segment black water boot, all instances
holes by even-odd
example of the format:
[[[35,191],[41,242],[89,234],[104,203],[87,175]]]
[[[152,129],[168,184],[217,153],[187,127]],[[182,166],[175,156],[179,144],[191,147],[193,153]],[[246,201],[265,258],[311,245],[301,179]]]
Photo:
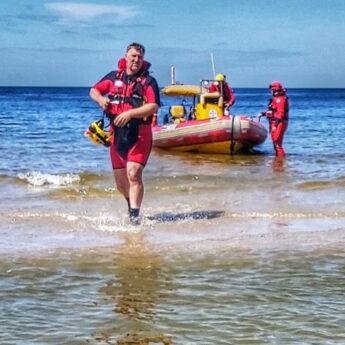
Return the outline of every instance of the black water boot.
[[[139,216],[140,210],[139,208],[130,208],[129,211],[129,219],[131,224],[134,225],[138,225],[140,224],[140,220]]]

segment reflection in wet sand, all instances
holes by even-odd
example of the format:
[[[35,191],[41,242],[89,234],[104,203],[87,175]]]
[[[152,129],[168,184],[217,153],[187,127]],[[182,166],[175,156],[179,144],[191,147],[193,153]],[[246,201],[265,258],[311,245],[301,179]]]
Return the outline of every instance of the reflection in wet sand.
[[[274,157],[272,161],[272,170],[275,172],[285,172],[285,157]]]
[[[168,345],[173,344],[171,338],[172,337],[162,336],[149,336],[129,335],[124,338],[117,341],[116,345],[148,345],[151,343],[161,343],[165,345]]]
[[[158,343],[166,345],[172,344],[172,340],[170,336],[165,335],[156,330],[154,325],[155,309],[157,303],[162,296],[161,291],[169,288],[169,279],[162,269],[162,257],[152,251],[149,246],[145,243],[145,234],[126,234],[123,245],[117,250],[113,257],[114,263],[114,271],[115,279],[108,281],[100,291],[115,302],[114,312],[122,315],[125,319],[123,330],[125,334],[116,339],[115,343],[111,341],[112,335],[105,336],[108,344],[129,345],[144,345],[152,343]]]

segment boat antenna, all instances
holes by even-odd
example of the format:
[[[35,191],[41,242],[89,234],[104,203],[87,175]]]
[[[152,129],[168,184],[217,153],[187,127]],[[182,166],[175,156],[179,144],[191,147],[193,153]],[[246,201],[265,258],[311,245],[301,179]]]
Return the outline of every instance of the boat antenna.
[[[176,75],[175,66],[171,66],[171,84],[174,85],[176,84]]]
[[[216,75],[215,68],[215,64],[214,59],[213,52],[209,53],[211,54],[211,61],[213,73],[214,80]]]

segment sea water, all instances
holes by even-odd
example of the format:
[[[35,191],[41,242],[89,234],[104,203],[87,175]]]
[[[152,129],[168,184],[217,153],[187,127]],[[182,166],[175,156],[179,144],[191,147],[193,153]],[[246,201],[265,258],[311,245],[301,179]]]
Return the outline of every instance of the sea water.
[[[83,134],[87,126],[103,114],[88,98],[88,88],[0,88],[0,302],[0,344],[334,344],[345,344],[344,324],[345,266],[344,244],[345,240],[345,135],[345,89],[288,89],[290,101],[290,120],[284,143],[287,159],[276,159],[270,138],[252,154],[232,156],[173,153],[154,150],[144,172],[145,196],[142,208],[143,221],[139,227],[128,224],[125,201],[115,189],[107,149],[92,144]],[[237,103],[232,109],[233,114],[255,116],[265,110],[270,95],[265,89],[236,89]]]

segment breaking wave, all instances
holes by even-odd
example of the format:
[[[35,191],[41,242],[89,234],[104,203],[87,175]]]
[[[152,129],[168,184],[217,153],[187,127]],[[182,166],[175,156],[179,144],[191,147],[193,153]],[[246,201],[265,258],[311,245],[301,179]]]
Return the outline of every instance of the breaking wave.
[[[34,186],[52,185],[57,186],[68,186],[77,183],[79,183],[81,179],[79,175],[70,173],[62,174],[50,174],[44,173],[37,171],[31,171],[33,172],[18,173],[17,177],[21,180],[27,181],[28,184]]]

